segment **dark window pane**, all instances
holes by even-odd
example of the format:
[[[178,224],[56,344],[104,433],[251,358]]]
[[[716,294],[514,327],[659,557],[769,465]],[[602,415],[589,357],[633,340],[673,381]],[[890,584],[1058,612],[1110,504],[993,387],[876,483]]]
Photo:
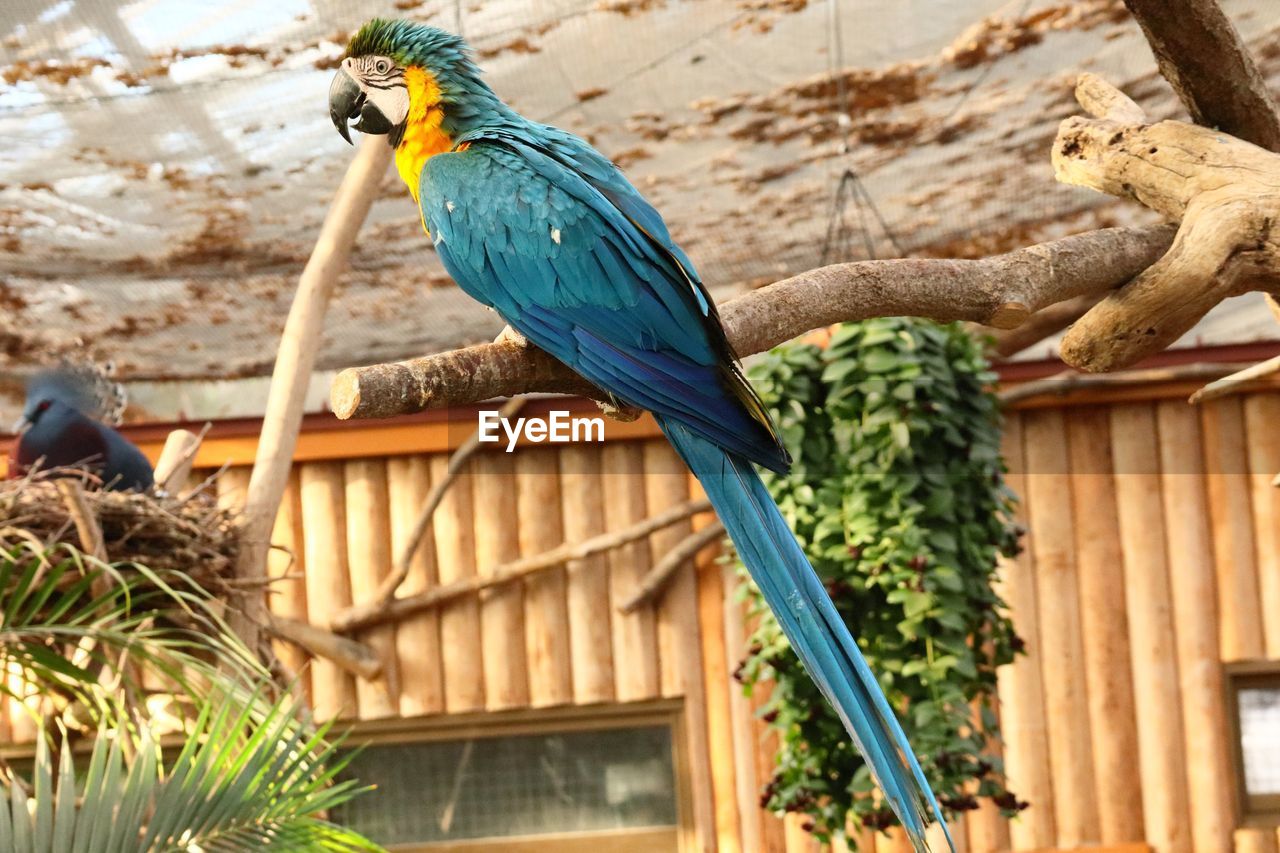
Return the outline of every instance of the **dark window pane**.
[[[384,844],[675,825],[676,804],[670,728],[663,726],[485,738],[471,740],[369,746],[351,763],[348,774],[378,789],[338,808],[331,817]]]

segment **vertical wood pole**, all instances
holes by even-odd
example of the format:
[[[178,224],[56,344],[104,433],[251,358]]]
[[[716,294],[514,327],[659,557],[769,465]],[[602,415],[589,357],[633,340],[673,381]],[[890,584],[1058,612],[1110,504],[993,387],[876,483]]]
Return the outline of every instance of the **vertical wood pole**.
[[[785,846],[785,853],[820,853],[821,845],[810,833],[803,829],[803,825],[808,816],[797,813],[788,813],[783,820],[786,841]]]
[[[724,608],[725,590],[718,560],[720,549],[718,543],[713,547],[705,548],[695,557],[699,633],[703,666],[703,689],[706,700],[708,743],[714,798],[717,837],[721,853],[736,853],[743,850],[735,781],[735,759],[730,708],[730,667],[724,641]],[[714,513],[703,513],[692,519],[694,529],[700,529],[715,522]],[[704,498],[705,494],[696,479],[689,475],[691,495]]]
[[[1010,849],[1009,822],[990,798],[978,798],[979,809],[964,814],[965,836],[964,847],[972,853],[994,853]],[[984,754],[1003,761],[1003,749],[1000,741],[989,741]],[[976,698],[971,704],[975,727],[982,729],[980,711],[982,702]],[[962,843],[960,838],[955,838],[958,849]],[[951,833],[956,836],[959,832],[954,826]],[[977,785],[973,785],[971,792],[976,794]],[[999,712],[998,701],[993,711]]]
[[[467,596],[445,603],[439,608],[440,644],[446,711],[450,713],[482,710],[484,706],[484,667],[488,665],[482,654],[479,602],[475,596]],[[455,479],[436,510],[433,519],[437,555],[436,564],[439,581],[442,585],[474,577],[476,573],[473,516],[473,473],[467,470]],[[447,475],[448,459],[445,454],[431,457],[431,480],[437,483]]]
[[[608,578],[603,554],[572,561],[566,566],[568,611],[570,623],[570,643],[575,701],[581,703],[612,701],[614,697],[614,674],[611,647],[611,619]],[[567,542],[581,542],[604,531],[603,498],[600,449],[596,446],[576,444],[566,446],[561,450],[560,457],[564,536]]]
[[[1005,745],[1005,769],[1010,790],[1032,805],[1009,826],[1014,849],[1035,849],[1053,847],[1055,834],[1048,738],[1045,723],[1042,650],[1039,641],[1039,614],[1035,573],[1030,550],[1026,549],[1014,559],[1000,558],[999,592],[1010,610],[1016,633],[1027,641],[1026,653],[999,670],[998,681],[1002,734]],[[1022,414],[1008,413],[1003,434],[1003,455],[1009,469],[1007,480],[1009,487],[1019,496],[1018,519],[1025,526],[1027,518],[1027,493]]]
[[[647,605],[625,614],[617,609],[632,593],[651,565],[648,541],[641,539],[609,552],[606,556],[609,573],[610,619],[612,625],[615,679],[618,702],[654,698],[659,694],[658,653],[654,608]],[[606,528],[610,531],[624,529],[646,518],[644,464],[642,447],[634,441],[605,444],[603,451],[603,487]]]
[[[1108,412],[1103,407],[1089,407],[1072,414],[1068,420],[1072,499],[1087,682],[1101,842],[1109,844],[1143,840],[1141,785],[1135,756],[1138,748],[1125,601],[1117,588],[1117,578],[1123,561],[1112,472],[1111,444]]]
[[[1170,578],[1173,600],[1180,693],[1182,709],[1193,849],[1199,853],[1227,853],[1231,848],[1231,831],[1234,820],[1233,787],[1228,761],[1228,737],[1217,620],[1216,589],[1201,450],[1202,438],[1196,411],[1180,400],[1159,403],[1157,413],[1161,453],[1162,485]]]
[[[368,136],[363,140],[338,189],[299,281],[278,349],[242,523],[241,548],[234,575],[245,580],[264,577],[270,531],[285,488],[300,427],[304,400],[315,362],[327,306],[338,279],[346,267],[355,239],[378,192],[379,184],[391,158],[391,148],[382,137]],[[242,610],[233,607],[231,624],[253,650],[260,646],[260,627],[267,616],[261,595],[247,595]]]
[[[377,457],[347,461],[344,466],[348,560],[352,600],[367,601],[374,596],[381,580],[390,570],[393,557],[390,547],[390,513],[385,460]],[[370,629],[362,638],[376,653],[383,663],[383,672],[375,682],[360,678],[356,680],[358,715],[361,720],[393,716],[398,712],[397,678],[395,654],[395,626],[386,625]]]
[[[270,612],[305,623],[309,621],[306,598],[305,575],[305,561],[299,476],[295,471],[290,477],[272,530],[271,541],[276,547],[269,552],[268,572],[272,579],[293,576],[284,580],[273,580],[268,599]],[[276,656],[296,679],[304,695],[310,697],[310,670],[306,665],[309,657],[302,649],[291,643],[276,640],[273,645]]]
[[[1219,625],[1220,650],[1224,660],[1238,660],[1262,657],[1264,647],[1257,574],[1255,568],[1249,479],[1242,404],[1238,396],[1214,400],[1203,408],[1204,452],[1215,565],[1218,579]]]
[[[660,687],[664,696],[683,697],[687,720],[696,823],[701,850],[716,850],[714,789],[709,761],[706,697],[702,679],[703,669],[697,607],[697,593],[693,562],[689,561],[676,572],[658,603],[657,623],[660,664]],[[644,443],[644,458],[646,501],[651,514],[689,499],[688,470],[668,443],[655,441]],[[650,537],[650,551],[656,560],[691,533],[691,523],[686,521],[657,532]]]
[[[444,712],[445,707],[440,642],[439,614],[435,607],[402,620],[395,628],[395,649],[400,678],[399,712],[403,716],[414,716]],[[431,487],[430,459],[426,455],[390,458],[387,465],[390,514],[391,554],[402,554],[414,532],[418,515]],[[398,593],[405,596],[422,592],[436,584],[436,548],[433,528],[428,525]]]
[[[525,646],[529,674],[530,704],[536,708],[570,703],[573,698],[572,670],[570,660],[570,637],[565,569],[558,565],[525,578]],[[515,457],[520,555],[525,557],[543,553],[565,542],[561,510],[562,503],[557,451],[552,449],[524,448]]]
[[[1116,494],[1124,560],[1123,585],[1129,620],[1135,707],[1142,725],[1138,727],[1139,759],[1146,838],[1159,853],[1190,853],[1185,759],[1182,749],[1183,731],[1179,699],[1179,674],[1177,665],[1173,613],[1165,545],[1165,521],[1161,508],[1161,477],[1155,414],[1150,404],[1131,404],[1112,408],[1111,418]]]
[[[762,850],[760,794],[755,738],[751,703],[736,680],[730,679],[727,686],[734,755],[735,786],[741,829],[742,848],[747,851]],[[745,604],[737,600],[736,591],[739,582],[735,569],[728,564],[720,568],[725,594],[722,599],[724,632],[722,638],[727,654],[727,661],[730,672],[735,670],[746,649]]]
[[[1090,723],[1077,576],[1067,438],[1061,410],[1053,409],[1029,413],[1024,420],[1027,500],[1037,592],[1041,602],[1039,641],[1044,667],[1044,682],[1058,847],[1071,848],[1099,840],[1099,833]]]
[[[1280,658],[1280,490],[1270,484],[1275,473],[1280,469],[1280,393],[1251,394],[1244,401],[1244,408],[1256,542],[1256,558],[1266,658]]]
[[[305,580],[309,621],[319,625],[327,625],[335,614],[351,604],[347,559],[343,468],[338,462],[316,462],[303,465],[300,470],[301,504],[304,520],[304,557],[307,568]],[[314,711],[320,719],[354,716],[357,710],[354,679],[331,660],[316,657],[311,664],[311,682]]]
[[[759,795],[771,780],[775,771],[779,740],[776,730],[765,724],[760,718],[760,713],[767,703],[772,689],[770,685],[757,685],[749,698],[753,722],[754,742],[757,752],[756,764],[758,775],[756,782],[756,789]],[[782,819],[777,815],[762,808],[757,811],[763,843],[761,849],[772,851],[782,850],[785,845],[785,832]],[[754,619],[749,630],[754,630],[755,624]]]
[[[1277,837],[1276,830],[1272,828],[1251,827],[1235,829],[1233,846],[1235,853],[1276,853],[1280,848],[1277,844]]]
[[[529,699],[528,673],[525,661],[525,642],[523,584],[516,582],[488,589],[481,597],[481,617],[486,709],[496,710],[527,706]],[[519,556],[519,521],[513,462],[509,453],[479,453],[473,461],[477,567],[482,575],[489,574],[497,567]]]

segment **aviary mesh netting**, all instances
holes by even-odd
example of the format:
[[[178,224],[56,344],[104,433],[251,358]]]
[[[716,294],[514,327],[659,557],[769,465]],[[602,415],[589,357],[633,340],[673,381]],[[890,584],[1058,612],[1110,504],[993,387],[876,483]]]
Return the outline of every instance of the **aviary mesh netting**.
[[[373,14],[407,16],[465,32],[496,90],[528,115],[577,130],[618,161],[658,206],[719,297],[831,260],[916,254],[980,254],[1135,214],[1101,196],[1053,184],[1047,151],[1059,120],[1077,111],[1070,94],[1076,72],[1090,69],[1121,85],[1156,117],[1181,114],[1120,0],[510,0],[195,2],[188,0],[6,0],[0,12],[0,331],[0,368],[19,369],[73,349],[116,361],[125,378],[223,378],[267,373],[293,288],[333,191],[352,154],[333,131],[326,110],[326,87],[348,33]],[[491,337],[501,324],[451,286],[397,177],[389,173],[329,319],[320,366],[330,368],[421,354]],[[1224,5],[1274,82],[1280,80],[1280,14],[1273,0],[1227,0]]]

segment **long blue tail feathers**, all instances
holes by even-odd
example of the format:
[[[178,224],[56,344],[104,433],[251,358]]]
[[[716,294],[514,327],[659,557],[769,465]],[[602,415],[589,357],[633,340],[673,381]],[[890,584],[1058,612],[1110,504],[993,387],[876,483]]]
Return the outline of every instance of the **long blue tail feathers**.
[[[674,421],[659,418],[660,425],[674,447],[700,481],[743,560],[800,659],[843,722],[918,853],[929,851],[924,831],[930,817],[940,823],[952,852],[956,850],[943,815],[905,736],[876,679],[768,491],[750,463],[727,452]]]

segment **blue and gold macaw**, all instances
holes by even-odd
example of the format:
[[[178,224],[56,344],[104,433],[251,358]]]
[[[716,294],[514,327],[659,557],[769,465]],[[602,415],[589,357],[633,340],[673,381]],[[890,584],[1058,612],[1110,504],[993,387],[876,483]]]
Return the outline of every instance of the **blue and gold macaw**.
[[[741,556],[804,664],[842,719],[917,850],[928,850],[924,829],[929,819],[943,820],[940,809],[880,687],[752,464],[783,472],[790,463],[766,411],[742,374],[719,321],[716,309],[690,260],[671,238],[663,220],[611,162],[576,135],[528,120],[504,104],[485,83],[460,37],[418,23],[374,19],[354,34],[329,91],[331,118],[348,142],[350,129],[388,136],[397,165],[446,269],[466,293],[499,313],[512,329],[626,404],[649,410],[675,448],[701,482]]]

